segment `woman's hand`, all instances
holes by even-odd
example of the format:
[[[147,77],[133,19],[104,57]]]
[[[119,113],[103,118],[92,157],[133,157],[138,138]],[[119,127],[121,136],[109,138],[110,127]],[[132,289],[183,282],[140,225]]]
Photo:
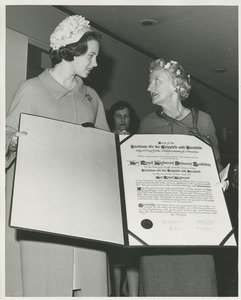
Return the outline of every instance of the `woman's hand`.
[[[12,135],[12,139],[9,145],[9,151],[16,152],[18,140],[18,138],[23,136],[27,135],[27,132],[16,132]]]
[[[229,164],[219,173],[220,181],[221,181],[220,184],[223,191],[224,192],[228,189],[229,185],[228,175],[230,164]]]
[[[11,166],[13,161],[15,160],[17,147],[18,139],[20,137],[27,135],[27,132],[18,132],[12,128],[10,127],[8,127],[6,133],[6,137],[5,156],[5,168],[7,169]]]
[[[222,188],[223,192],[224,192],[228,189],[229,185],[229,180],[224,180],[218,183],[216,183],[216,186],[220,188]]]
[[[223,192],[224,192],[228,189],[229,185],[229,180],[225,180],[221,182]]]

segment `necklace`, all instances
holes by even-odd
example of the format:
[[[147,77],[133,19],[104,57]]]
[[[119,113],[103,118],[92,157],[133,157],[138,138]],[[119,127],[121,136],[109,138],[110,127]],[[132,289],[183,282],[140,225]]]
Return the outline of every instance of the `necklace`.
[[[179,114],[174,117],[176,119],[180,119],[183,115],[185,111],[185,107],[183,107]]]
[[[185,108],[184,106],[179,113],[174,117],[171,118],[176,119],[180,119],[183,115],[186,109]],[[161,114],[165,114],[165,113],[162,109]]]

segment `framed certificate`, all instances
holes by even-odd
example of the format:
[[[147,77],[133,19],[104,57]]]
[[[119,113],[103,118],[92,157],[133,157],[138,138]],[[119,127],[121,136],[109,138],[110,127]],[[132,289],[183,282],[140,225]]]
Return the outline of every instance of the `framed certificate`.
[[[216,246],[223,245],[236,246],[234,235],[229,234],[232,229],[212,149],[209,145],[193,136],[183,135],[161,135],[157,134],[121,136],[93,128],[86,128],[79,125],[27,114],[21,114],[19,130],[28,133],[19,139],[16,164],[11,219],[10,225],[22,229],[56,234],[114,244],[127,247],[178,246]]]

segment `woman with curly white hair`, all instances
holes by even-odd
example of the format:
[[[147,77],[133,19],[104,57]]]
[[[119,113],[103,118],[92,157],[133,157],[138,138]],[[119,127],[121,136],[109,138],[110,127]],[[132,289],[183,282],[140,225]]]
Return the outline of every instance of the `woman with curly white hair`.
[[[97,58],[99,51],[100,36],[90,28],[89,21],[78,15],[66,17],[56,28],[50,38],[50,56],[52,63],[52,68],[44,70],[38,77],[30,79],[20,85],[15,94],[7,115],[6,156],[7,180],[7,206],[8,215],[5,220],[8,222],[12,189],[14,163],[18,138],[21,138],[21,133],[17,132],[20,113],[25,113],[52,118],[58,120],[91,126],[109,131],[103,105],[97,93],[90,87],[84,85],[83,81],[97,65]],[[6,296],[108,296],[107,271],[107,265],[106,252],[100,248],[94,248],[90,244],[69,239],[46,234],[27,232],[10,228],[6,223]]]
[[[179,63],[175,61],[171,61],[167,62],[163,59],[157,59],[151,63],[148,90],[150,93],[153,105],[157,105],[157,110],[149,114],[145,117],[141,121],[138,133],[145,134],[188,134],[195,135],[211,144],[219,171],[221,171],[220,157],[217,139],[214,126],[210,116],[206,113],[193,108],[188,108],[183,105],[183,100],[188,97],[191,88],[190,81],[190,77]],[[164,248],[144,249],[140,264],[141,288],[141,296],[217,296],[217,283],[215,269],[214,257],[206,250],[195,248]],[[223,182],[223,190],[227,187],[229,183]]]

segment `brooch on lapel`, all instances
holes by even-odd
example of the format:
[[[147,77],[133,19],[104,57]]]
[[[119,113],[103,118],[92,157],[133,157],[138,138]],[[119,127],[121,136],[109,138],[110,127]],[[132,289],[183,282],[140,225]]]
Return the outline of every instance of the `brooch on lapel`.
[[[90,103],[92,101],[92,97],[88,94],[87,95],[86,93],[85,98],[87,98],[87,99]]]

